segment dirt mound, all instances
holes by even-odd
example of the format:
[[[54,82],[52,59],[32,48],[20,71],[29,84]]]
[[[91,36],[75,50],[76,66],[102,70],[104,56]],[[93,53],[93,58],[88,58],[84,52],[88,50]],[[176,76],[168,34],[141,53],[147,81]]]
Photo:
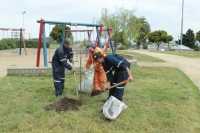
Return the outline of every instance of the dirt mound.
[[[47,111],[54,110],[57,112],[65,111],[70,110],[78,110],[78,106],[81,106],[82,104],[82,102],[81,101],[77,101],[73,99],[70,99],[66,97],[64,98],[63,98],[56,102],[47,106],[45,106],[45,110]]]

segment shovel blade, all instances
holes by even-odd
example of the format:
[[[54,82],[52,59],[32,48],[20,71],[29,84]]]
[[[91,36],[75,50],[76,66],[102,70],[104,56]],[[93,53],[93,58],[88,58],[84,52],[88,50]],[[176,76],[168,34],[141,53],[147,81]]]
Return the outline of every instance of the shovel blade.
[[[94,91],[94,89],[91,93],[91,97],[101,94],[103,91]]]

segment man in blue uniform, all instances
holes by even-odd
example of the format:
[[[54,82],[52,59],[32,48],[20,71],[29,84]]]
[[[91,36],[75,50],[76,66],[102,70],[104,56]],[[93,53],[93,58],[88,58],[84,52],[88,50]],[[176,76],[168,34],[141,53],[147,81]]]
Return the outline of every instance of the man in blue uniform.
[[[116,54],[110,55],[105,56],[105,57],[100,53],[96,53],[92,55],[94,56],[93,57],[94,61],[102,65],[106,73],[107,79],[107,86],[108,88],[111,84],[112,86],[114,85],[128,79],[129,82],[133,80],[133,78],[130,71],[130,63],[125,59],[123,57]],[[109,95],[108,99],[111,95],[113,96],[119,100],[122,101],[124,93],[124,89],[126,84],[123,84],[109,90]],[[113,72],[114,70],[114,74]],[[104,89],[106,89],[105,87]]]
[[[70,38],[66,38],[68,39],[65,39],[64,43],[59,46],[60,47],[56,49],[55,53],[52,58],[52,64],[53,76],[54,84],[56,95],[57,96],[61,96],[63,92],[64,88],[65,76],[65,68],[72,71],[73,72],[75,72],[74,68],[69,64],[67,62],[68,59],[72,64],[73,62],[73,56],[72,47],[72,43]]]

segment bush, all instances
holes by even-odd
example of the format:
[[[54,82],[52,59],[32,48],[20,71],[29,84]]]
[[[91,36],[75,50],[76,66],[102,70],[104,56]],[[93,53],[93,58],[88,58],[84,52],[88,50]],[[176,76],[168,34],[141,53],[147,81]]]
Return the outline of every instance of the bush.
[[[20,47],[20,40],[18,39],[13,39],[9,38],[7,39],[8,38],[0,40],[0,50],[9,49],[21,48]],[[38,40],[25,40],[26,48],[37,48],[38,46]],[[46,45],[47,48],[51,47],[50,46],[50,44],[47,40]],[[24,46],[22,41],[22,43],[22,49]]]
[[[127,48],[127,46],[125,45],[120,46],[122,47],[117,48],[117,50],[126,50]]]
[[[7,39],[2,39],[1,42],[1,47],[0,45],[1,49],[1,50],[6,49],[13,49],[17,47],[16,43],[15,43],[14,39],[6,38]]]
[[[192,48],[196,51],[200,51],[200,47],[196,45]]]
[[[144,44],[143,47],[143,49],[147,49],[148,48],[147,44]]]

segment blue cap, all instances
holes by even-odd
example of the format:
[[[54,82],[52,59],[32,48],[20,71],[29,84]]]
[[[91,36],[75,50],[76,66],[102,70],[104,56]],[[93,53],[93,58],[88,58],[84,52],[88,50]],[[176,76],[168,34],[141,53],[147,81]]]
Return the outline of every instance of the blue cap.
[[[96,48],[95,44],[94,44],[91,42],[89,42],[86,46],[85,52],[89,52],[91,48]]]

